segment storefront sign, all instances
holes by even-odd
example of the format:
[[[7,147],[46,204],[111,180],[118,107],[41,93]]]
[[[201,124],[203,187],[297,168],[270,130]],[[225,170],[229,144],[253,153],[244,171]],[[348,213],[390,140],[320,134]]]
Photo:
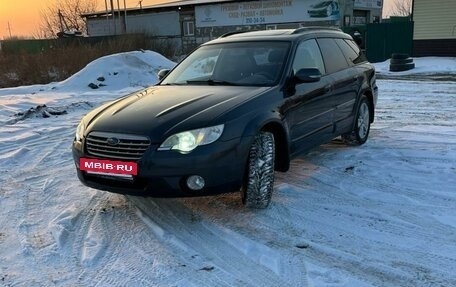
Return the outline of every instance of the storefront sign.
[[[339,0],[267,0],[265,1],[242,2],[219,4],[195,6],[196,27],[226,26],[266,24],[277,23],[319,21],[340,20],[339,4]]]

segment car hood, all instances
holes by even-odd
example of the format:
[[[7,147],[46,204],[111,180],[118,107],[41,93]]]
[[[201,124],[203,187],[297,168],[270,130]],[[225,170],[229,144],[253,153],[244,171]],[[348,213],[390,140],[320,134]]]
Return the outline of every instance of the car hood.
[[[148,89],[135,93],[103,106],[88,115],[86,120],[87,124],[86,134],[91,131],[98,131],[145,135],[149,137],[153,143],[160,143],[167,137],[176,132],[221,124],[212,122],[213,119],[254,97],[259,95],[272,87],[210,86],[155,86]]]

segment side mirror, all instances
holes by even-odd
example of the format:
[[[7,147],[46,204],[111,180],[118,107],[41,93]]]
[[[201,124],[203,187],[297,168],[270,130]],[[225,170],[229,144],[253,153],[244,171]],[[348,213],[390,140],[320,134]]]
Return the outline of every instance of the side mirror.
[[[318,68],[304,68],[299,70],[298,70],[294,77],[296,83],[305,83],[318,82],[321,78],[321,74]]]
[[[158,75],[158,79],[161,80],[171,71],[168,69],[163,69],[159,71],[157,75]]]

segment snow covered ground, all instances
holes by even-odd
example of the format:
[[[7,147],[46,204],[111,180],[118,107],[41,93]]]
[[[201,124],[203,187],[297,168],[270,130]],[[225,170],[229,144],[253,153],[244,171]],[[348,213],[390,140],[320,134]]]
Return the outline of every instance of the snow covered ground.
[[[393,72],[389,71],[390,59],[380,63],[375,63],[376,70],[378,75],[382,78],[397,78],[399,77],[403,79],[432,78],[433,79],[445,79],[456,80],[456,57],[420,57],[416,58],[413,58],[413,63],[415,63],[415,68],[411,70],[400,72]]]
[[[368,142],[360,147],[345,146],[336,141],[322,146],[292,162],[292,169],[287,173],[278,173],[271,207],[265,210],[246,210],[241,206],[238,193],[212,197],[176,199],[129,198],[84,187],[77,179],[70,149],[76,126],[82,116],[95,106],[156,82],[156,71],[174,64],[152,52],[134,52],[102,58],[66,81],[53,84],[0,90],[0,286],[456,286],[456,81],[430,81],[378,80],[380,93],[375,121]],[[454,67],[449,58],[436,70],[436,59],[427,59],[428,73],[449,73],[443,66]],[[95,90],[88,87],[88,83],[103,84]]]

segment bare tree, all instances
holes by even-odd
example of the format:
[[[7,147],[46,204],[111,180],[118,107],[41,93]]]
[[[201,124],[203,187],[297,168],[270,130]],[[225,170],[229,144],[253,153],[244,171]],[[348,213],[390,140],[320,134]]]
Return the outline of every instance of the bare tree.
[[[390,12],[389,14],[392,16],[410,16],[412,12],[412,0],[394,0],[392,8],[391,7]]]
[[[59,32],[79,31],[85,34],[86,30],[86,24],[84,20],[80,15],[86,13],[95,12],[97,8],[97,0],[58,0],[49,6],[41,11],[41,21],[38,32],[35,34],[43,38],[55,38]]]

